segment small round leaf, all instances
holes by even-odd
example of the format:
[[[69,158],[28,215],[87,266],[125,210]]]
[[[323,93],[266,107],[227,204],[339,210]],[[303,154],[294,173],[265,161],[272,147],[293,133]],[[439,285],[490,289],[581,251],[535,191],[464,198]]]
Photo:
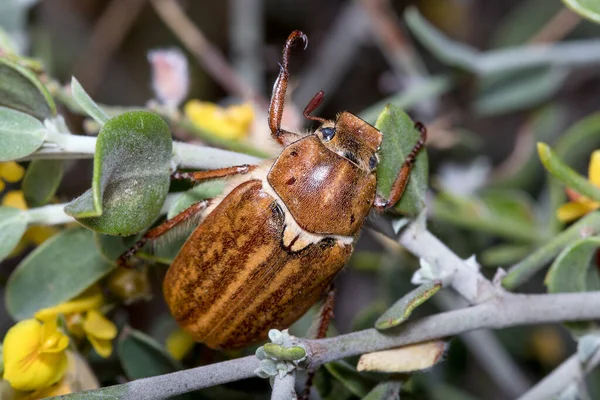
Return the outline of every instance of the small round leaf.
[[[109,120],[103,127],[98,137],[95,154],[92,188],[66,206],[65,212],[74,217],[83,225],[95,231],[105,234],[127,236],[138,232],[148,227],[158,216],[168,192],[170,180],[170,165],[172,150],[172,140],[168,126],[158,115],[144,111],[132,111],[120,115]]]
[[[420,137],[420,132],[415,128],[414,123],[404,111],[394,105],[388,104],[378,118],[375,126],[383,133],[383,141],[380,152],[380,162],[377,172],[378,183],[377,188],[380,194],[387,197],[404,161]],[[402,214],[414,217],[425,207],[425,197],[428,181],[428,164],[426,150],[422,149],[417,156],[410,177],[408,184],[400,201],[396,204],[395,209]]]
[[[105,261],[98,252],[92,232],[82,228],[73,228],[61,232],[43,243],[27,256],[20,264],[10,277],[7,284],[5,301],[8,312],[16,321],[29,318],[40,309],[53,306],[75,297],[113,269],[113,265]]]
[[[14,160],[29,155],[39,148],[43,143],[46,136],[46,131],[43,124],[35,118],[25,113],[0,106],[0,162]]]
[[[51,117],[56,115],[56,106],[49,92],[39,81],[32,72],[4,58],[0,58],[0,105],[30,114],[41,119]]]
[[[596,0],[563,0],[563,3],[571,9],[583,17],[600,24],[600,3]]]

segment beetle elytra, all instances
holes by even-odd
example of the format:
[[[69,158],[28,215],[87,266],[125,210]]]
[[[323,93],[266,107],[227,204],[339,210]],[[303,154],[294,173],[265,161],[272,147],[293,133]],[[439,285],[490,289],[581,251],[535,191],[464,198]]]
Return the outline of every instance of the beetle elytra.
[[[382,133],[350,112],[341,112],[333,122],[311,115],[323,98],[323,92],[318,92],[304,110],[304,116],[321,124],[313,133],[303,135],[283,130],[280,126],[288,80],[288,57],[292,46],[296,40],[308,41],[301,31],[294,31],[287,39],[278,78],[274,86],[269,111],[269,125],[273,137],[283,148],[279,156],[258,165],[248,165],[190,173],[175,173],[173,178],[184,178],[196,181],[233,176],[223,195],[215,199],[199,202],[146,234],[143,239],[120,258],[122,263],[149,239],[154,239],[186,219],[198,216],[201,220],[168,270],[163,284],[164,296],[175,319],[196,340],[214,348],[237,348],[265,339],[270,328],[285,329],[303,315],[322,295],[349,258],[362,226],[371,208],[382,211],[396,204],[404,191],[416,156],[426,141],[426,129],[420,124],[416,124],[422,135],[405,161],[393,185],[389,199],[376,195],[378,151],[382,141]]]

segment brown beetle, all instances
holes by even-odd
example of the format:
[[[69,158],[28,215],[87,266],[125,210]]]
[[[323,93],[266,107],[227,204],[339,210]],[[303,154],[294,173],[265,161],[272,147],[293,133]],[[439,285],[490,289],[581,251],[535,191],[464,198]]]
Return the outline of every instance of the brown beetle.
[[[383,210],[396,204],[407,184],[416,155],[426,140],[426,131],[420,123],[421,138],[406,159],[392,187],[390,198],[386,200],[376,194],[377,152],[382,141],[382,133],[350,112],[342,112],[334,122],[311,116],[323,98],[323,92],[318,92],[304,110],[304,117],[322,123],[314,133],[303,135],[282,130],[280,125],[288,79],[288,56],[293,43],[299,39],[307,42],[306,35],[295,30],[288,38],[283,53],[283,60],[278,78],[274,86],[269,112],[269,125],[274,139],[285,148],[278,157],[255,166],[241,166],[191,173],[175,173],[173,178],[197,181],[240,175],[231,181],[223,195],[213,200],[199,202],[146,234],[133,248],[121,257],[122,263],[148,240],[159,236],[184,220],[194,217],[202,219],[168,270],[163,285],[165,298],[177,322],[198,341],[214,348],[237,348],[265,339],[270,328],[285,329],[303,315],[323,294],[333,279],[349,259],[361,228],[371,208]]]

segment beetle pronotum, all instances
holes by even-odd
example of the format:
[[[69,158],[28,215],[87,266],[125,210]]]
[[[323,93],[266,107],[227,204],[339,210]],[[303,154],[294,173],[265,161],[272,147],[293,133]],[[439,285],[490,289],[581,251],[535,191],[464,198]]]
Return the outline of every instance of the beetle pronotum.
[[[376,195],[377,152],[382,142],[382,133],[350,112],[342,112],[334,122],[310,115],[323,100],[323,92],[317,93],[303,111],[305,117],[321,124],[314,132],[304,135],[283,130],[280,125],[289,75],[288,58],[293,43],[298,40],[307,43],[306,35],[296,30],[288,38],[283,51],[283,59],[270,104],[268,121],[272,136],[283,148],[278,157],[255,165],[235,166],[216,170],[173,174],[176,179],[189,179],[195,182],[236,175],[219,198],[196,203],[178,215],[148,232],[139,242],[120,258],[121,264],[149,239],[154,239],[183,221],[196,217],[201,221],[188,239],[166,274],[163,286],[165,298],[175,319],[196,340],[214,348],[237,348],[265,339],[270,328],[285,329],[299,318],[320,298],[351,255],[360,230],[371,208],[382,211],[396,204],[406,187],[416,155],[426,142],[426,131],[422,124],[416,124],[422,135],[407,158],[393,184],[389,199]]]

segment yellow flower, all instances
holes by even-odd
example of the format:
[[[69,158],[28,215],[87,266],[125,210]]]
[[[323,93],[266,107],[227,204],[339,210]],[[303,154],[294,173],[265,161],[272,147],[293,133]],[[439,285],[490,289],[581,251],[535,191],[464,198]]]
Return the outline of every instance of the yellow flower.
[[[224,108],[209,102],[203,102],[196,100],[190,100],[184,107],[185,114],[193,124],[202,129],[210,132],[220,137],[228,139],[240,139],[248,135],[254,118],[254,112],[252,107],[248,102],[240,105],[234,105]]]
[[[66,372],[67,366],[67,358],[65,351],[69,343],[69,338],[57,328],[56,318],[41,322],[34,319],[23,320],[10,328],[4,339],[3,345],[4,379],[9,382],[14,389],[27,391],[47,388],[60,380]]]
[[[13,161],[7,162],[0,163],[0,192],[4,190],[5,186],[5,182],[13,183],[17,182],[23,178],[24,174],[24,168],[17,163]]]
[[[181,329],[177,329],[169,334],[166,341],[166,349],[174,359],[178,360],[182,360],[188,352],[189,353],[195,344],[194,339],[186,332]]]
[[[32,391],[7,391],[8,388],[13,389],[9,386],[2,392],[4,380],[0,380],[0,399],[13,400],[33,400],[44,399],[50,397],[63,395],[77,392],[99,388],[99,384],[96,378],[88,364],[80,354],[69,350],[66,351],[68,368],[61,380],[49,387]]]
[[[581,217],[599,208],[600,208],[600,203],[592,200],[587,197],[581,195],[573,190],[569,188],[566,191],[568,196],[571,201],[561,206],[557,211],[557,218],[563,222],[568,222]],[[600,187],[600,150],[597,150],[592,153],[588,169],[588,180],[594,185]]]
[[[85,337],[92,345],[95,351],[101,356],[105,358],[109,357],[112,352],[112,341],[117,335],[117,329],[113,322],[103,316],[99,309],[104,303],[104,298],[99,287],[95,285],[74,299],[49,308],[42,309],[35,314],[35,317],[43,321],[55,318],[59,315],[64,315],[66,320],[68,330],[76,338],[81,340]]]

